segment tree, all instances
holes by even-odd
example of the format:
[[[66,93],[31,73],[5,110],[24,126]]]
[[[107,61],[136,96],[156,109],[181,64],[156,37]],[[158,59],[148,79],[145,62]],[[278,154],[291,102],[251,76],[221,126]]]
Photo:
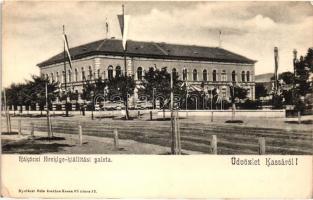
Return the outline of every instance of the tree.
[[[144,77],[144,80],[142,81],[143,89],[138,90],[141,92],[145,95],[147,96],[148,100],[152,100],[153,98],[153,91],[156,91],[157,95],[163,97],[165,101],[169,103],[170,101],[170,95],[171,91],[170,82],[171,76],[170,74],[165,67],[160,70],[158,69],[150,68]],[[179,79],[179,77],[177,73],[173,73],[173,93],[181,97],[185,95],[186,87],[187,86],[183,86],[183,82]],[[166,105],[163,105],[163,109],[164,107]],[[155,102],[152,103],[155,104]]]
[[[278,75],[278,80],[282,80],[285,84],[293,84],[294,80],[294,74],[292,72],[286,71],[288,72],[283,72]],[[274,76],[270,79],[273,80],[274,80]]]
[[[92,101],[92,100],[96,95],[101,94],[101,95],[104,94],[104,90],[109,84],[109,80],[105,79],[104,80],[101,78],[99,78],[92,82],[89,80],[83,83],[83,91],[81,97],[83,99],[87,101]]]
[[[23,90],[26,86],[26,84],[25,83],[21,83],[17,84],[13,83],[14,84],[11,84],[9,88],[6,89],[6,93],[7,103],[9,105],[14,105],[12,106],[18,105],[22,105],[24,101],[24,95],[21,95],[23,92],[24,94]]]
[[[235,86],[234,89],[234,98],[243,99],[247,98],[247,89],[237,86]]]
[[[255,88],[255,95],[256,99],[259,99],[260,97],[264,97],[268,95],[268,92],[264,85],[265,84],[260,83],[256,83]]]
[[[44,78],[45,77],[37,76],[33,75],[31,80],[24,83],[17,84],[13,84],[8,88],[6,92],[8,105],[33,105],[38,103],[42,109],[46,102],[46,92],[45,88],[47,82],[48,96],[48,100],[49,104],[50,102],[55,100],[57,96],[57,83],[55,82],[49,82],[48,79]]]
[[[129,119],[128,100],[129,96],[133,95],[134,93],[135,86],[136,84],[134,80],[131,76],[127,76],[121,75],[122,76],[117,76],[109,80],[108,82],[109,96],[114,95],[118,95],[122,100],[125,106],[126,119]]]
[[[305,106],[303,101],[307,93],[312,93],[312,81],[309,80],[310,74],[311,72],[312,74],[313,66],[313,51],[311,47],[310,50],[309,48],[307,54],[305,57],[301,56],[299,60],[295,62],[295,71],[296,75],[295,78],[295,82],[294,101],[296,110],[301,111],[303,111]]]

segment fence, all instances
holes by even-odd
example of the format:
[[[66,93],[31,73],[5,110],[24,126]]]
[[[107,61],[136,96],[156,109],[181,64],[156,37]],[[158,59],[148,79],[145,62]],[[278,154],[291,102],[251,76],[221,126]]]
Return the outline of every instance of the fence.
[[[238,117],[258,117],[277,118],[284,118],[286,114],[285,115],[285,110],[236,110],[235,112],[235,116]],[[232,110],[186,110],[188,111],[183,110],[179,110],[178,112],[178,116],[180,117],[193,116],[197,116],[204,117],[202,116],[211,117],[214,115],[214,117],[227,117],[232,116],[233,112]],[[170,111],[166,110],[167,111],[159,111],[158,114],[160,116],[169,117],[170,115]]]

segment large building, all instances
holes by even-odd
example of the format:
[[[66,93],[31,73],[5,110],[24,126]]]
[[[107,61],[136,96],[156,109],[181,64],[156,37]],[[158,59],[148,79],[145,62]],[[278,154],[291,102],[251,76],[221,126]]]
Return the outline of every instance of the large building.
[[[181,79],[187,82],[188,85],[196,87],[204,83],[206,89],[218,88],[222,97],[228,100],[230,96],[229,85],[234,81],[242,87],[247,88],[249,99],[254,99],[255,87],[254,75],[255,71],[254,65],[256,61],[226,50],[222,48],[175,44],[152,42],[128,41],[126,55],[128,74],[132,74],[139,85],[149,67],[158,68],[166,67],[168,71],[176,71]],[[104,39],[79,46],[70,49],[70,53],[72,58],[72,70],[70,70],[69,63],[66,61],[66,77],[67,87],[73,91],[82,92],[83,82],[86,80],[92,80],[99,77],[109,79],[124,72],[124,54],[121,40],[113,39]],[[60,87],[64,88],[65,79],[64,74],[64,53],[62,52],[45,61],[38,64],[41,74],[52,80],[60,82]]]

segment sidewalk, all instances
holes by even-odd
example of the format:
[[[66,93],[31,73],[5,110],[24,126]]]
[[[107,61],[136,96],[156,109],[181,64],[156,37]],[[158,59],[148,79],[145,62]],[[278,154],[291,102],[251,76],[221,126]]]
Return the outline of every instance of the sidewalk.
[[[38,138],[43,137],[47,137],[47,133],[43,132],[35,132],[35,138],[33,139],[28,135],[2,135],[0,139],[3,139],[2,144],[4,146],[3,153],[14,153],[37,154],[47,153],[56,154],[154,154],[158,155],[169,154],[171,148],[162,146],[144,143],[140,143],[132,140],[119,139],[119,150],[114,149],[114,144],[113,138],[100,137],[83,135],[83,143],[80,147],[78,135],[67,134],[59,133],[54,133],[54,136],[64,138],[64,140],[38,140]],[[200,152],[183,150],[183,154],[203,154]]]

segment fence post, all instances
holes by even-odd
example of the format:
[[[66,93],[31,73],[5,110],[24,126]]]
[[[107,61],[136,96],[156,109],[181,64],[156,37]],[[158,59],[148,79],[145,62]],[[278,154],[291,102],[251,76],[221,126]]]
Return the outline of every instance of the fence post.
[[[113,132],[114,134],[114,149],[117,150],[119,149],[119,142],[118,131],[115,127]]]
[[[152,114],[152,111],[150,111],[150,121],[152,121],[152,116],[153,118]]]
[[[140,119],[140,111],[138,111],[138,119]]]
[[[33,139],[34,135],[34,123],[31,123],[31,136]]]
[[[302,112],[298,111],[298,124],[301,124],[301,113]]]
[[[165,109],[163,107],[163,121],[165,118]]]
[[[217,139],[216,135],[212,135],[211,146],[212,154],[218,155],[217,154]]]
[[[79,143],[81,147],[82,144],[82,127],[79,123],[78,127],[79,133]]]
[[[18,119],[18,133],[20,136],[22,131],[21,130],[21,119]]]
[[[265,138],[263,137],[262,137],[258,139],[259,143],[259,155],[264,155],[266,152]]]
[[[180,156],[182,152],[181,149],[181,141],[180,128],[180,124],[179,119],[178,117],[176,121],[177,125],[177,139],[176,137],[177,141],[178,146],[177,144],[178,148],[178,153]]]
[[[213,110],[211,113],[211,122],[213,122]]]

